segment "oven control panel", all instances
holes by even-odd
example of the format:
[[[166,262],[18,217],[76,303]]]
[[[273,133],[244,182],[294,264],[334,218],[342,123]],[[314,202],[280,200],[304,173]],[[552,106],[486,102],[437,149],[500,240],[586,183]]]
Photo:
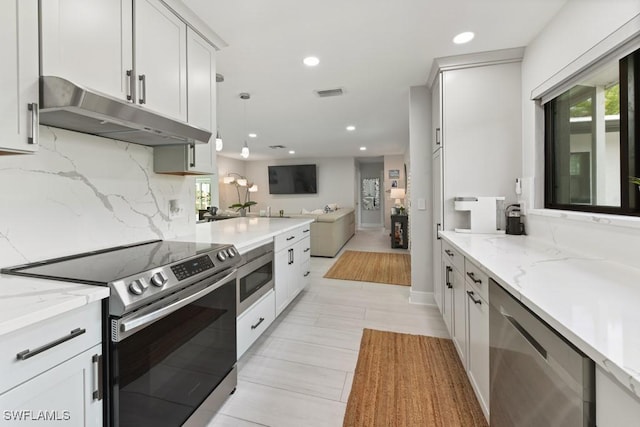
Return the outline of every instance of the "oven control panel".
[[[195,275],[215,267],[211,259],[208,255],[204,255],[199,257],[180,264],[176,264],[170,268],[178,280],[181,281]]]

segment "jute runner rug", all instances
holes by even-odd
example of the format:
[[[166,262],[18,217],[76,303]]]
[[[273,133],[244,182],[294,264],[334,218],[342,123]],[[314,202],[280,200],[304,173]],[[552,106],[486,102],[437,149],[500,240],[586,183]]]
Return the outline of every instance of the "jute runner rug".
[[[410,255],[406,254],[381,253],[377,252],[345,251],[324,276],[326,278],[371,282],[409,286],[411,285],[411,270]]]
[[[362,340],[351,392],[349,397],[343,426],[348,427],[373,427],[408,426],[425,427],[429,426],[448,427],[459,426],[463,427],[488,426],[451,340],[446,339],[365,329]]]

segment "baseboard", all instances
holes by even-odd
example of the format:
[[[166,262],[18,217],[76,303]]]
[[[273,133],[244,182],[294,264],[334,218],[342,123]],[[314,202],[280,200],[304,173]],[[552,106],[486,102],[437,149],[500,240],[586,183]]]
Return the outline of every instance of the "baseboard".
[[[424,305],[435,305],[435,301],[433,292],[428,292],[416,291],[412,288],[410,291],[409,301],[411,304]]]

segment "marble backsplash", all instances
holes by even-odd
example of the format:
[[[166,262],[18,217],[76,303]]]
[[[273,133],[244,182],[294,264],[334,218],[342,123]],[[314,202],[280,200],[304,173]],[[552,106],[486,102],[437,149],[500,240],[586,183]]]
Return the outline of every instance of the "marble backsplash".
[[[16,155],[0,156],[0,267],[8,266],[129,243],[147,240],[168,238],[190,233],[195,225],[194,198],[194,178],[153,173],[153,148],[48,127],[40,126],[40,150],[34,155]]]

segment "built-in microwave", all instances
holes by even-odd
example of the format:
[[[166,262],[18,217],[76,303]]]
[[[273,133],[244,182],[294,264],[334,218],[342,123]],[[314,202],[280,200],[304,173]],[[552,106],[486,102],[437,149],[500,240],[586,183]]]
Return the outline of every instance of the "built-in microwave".
[[[237,313],[239,315],[252,305],[268,292],[274,287],[274,267],[273,244],[269,243],[252,250],[244,254],[245,262],[238,270],[237,283],[237,302],[238,306]]]

